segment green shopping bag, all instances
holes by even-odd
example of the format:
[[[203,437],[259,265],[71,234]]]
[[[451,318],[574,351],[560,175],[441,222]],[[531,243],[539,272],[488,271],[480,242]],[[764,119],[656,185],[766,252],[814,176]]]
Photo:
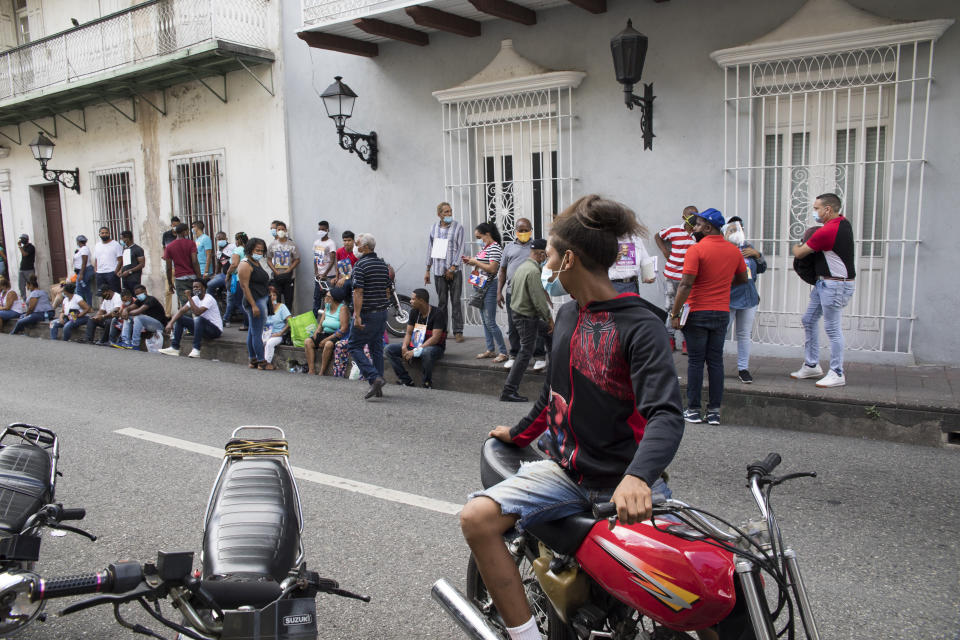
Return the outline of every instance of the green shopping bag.
[[[289,323],[291,338],[294,347],[303,348],[306,339],[312,336],[316,330],[317,322],[316,318],[312,312],[306,312],[288,319]]]

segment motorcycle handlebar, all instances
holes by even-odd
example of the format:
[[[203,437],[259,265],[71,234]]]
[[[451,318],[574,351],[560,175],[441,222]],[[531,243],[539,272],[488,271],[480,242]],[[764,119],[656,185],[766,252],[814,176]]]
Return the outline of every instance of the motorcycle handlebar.
[[[39,579],[31,597],[33,601],[103,592],[110,593],[123,593],[131,590],[137,586],[143,579],[142,569],[139,563],[131,561],[112,563],[107,569],[91,574],[56,578],[49,580]]]
[[[605,519],[616,516],[617,514],[617,509],[615,503],[611,502],[594,504],[592,508],[592,514],[594,518],[598,520]]]
[[[59,521],[76,520],[84,520],[86,513],[84,508],[62,508],[58,518]]]
[[[776,453],[771,453],[764,459],[755,461],[749,464],[747,468],[749,478],[755,475],[765,476],[771,474],[774,469],[781,463],[781,456]]]

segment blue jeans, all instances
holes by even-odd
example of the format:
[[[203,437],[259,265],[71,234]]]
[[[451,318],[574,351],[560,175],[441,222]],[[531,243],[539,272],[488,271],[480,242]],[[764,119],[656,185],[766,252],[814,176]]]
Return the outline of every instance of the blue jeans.
[[[802,319],[805,332],[805,361],[808,366],[817,366],[820,358],[819,321],[822,315],[824,322],[824,329],[830,344],[830,368],[839,375],[843,375],[843,360],[844,338],[842,330],[842,309],[847,306],[854,292],[854,282],[849,282],[830,280],[819,280],[811,291],[808,308]]]
[[[520,516],[514,527],[518,533],[537,523],[558,520],[571,515],[589,511],[595,503],[609,502],[615,487],[603,489],[588,489],[574,482],[553,459],[532,462],[524,462],[516,474],[485,490],[470,494],[469,499],[481,496],[487,497],[499,505],[503,514]],[[653,504],[657,504],[671,497],[673,493],[662,479],[658,478],[651,488]]]
[[[51,325],[50,332],[50,336],[51,340],[57,340],[59,331],[62,327],[63,331],[63,341],[67,341],[70,339],[72,332],[76,327],[85,325],[89,318],[86,316],[82,316],[73,320],[69,320],[65,323],[58,319]]]
[[[506,354],[507,350],[502,333],[496,322],[497,304],[496,282],[490,282],[485,293],[482,308],[480,309],[487,351],[495,352],[499,354]]]
[[[171,346],[175,349],[179,349],[184,329],[193,334],[193,349],[201,350],[203,338],[214,339],[220,337],[222,331],[211,322],[201,316],[196,316],[189,318],[185,316],[181,316],[176,322],[173,335],[171,339]]]
[[[46,312],[35,312],[25,315],[19,319],[11,332],[11,335],[22,333],[27,327],[35,325],[42,321],[51,319],[53,315],[54,311],[48,311]]]
[[[19,319],[21,315],[20,313],[12,310],[0,310],[0,325],[3,321],[13,319]]]
[[[230,323],[234,312],[238,308],[243,309],[243,304],[244,296],[242,287],[238,283],[233,294],[228,293],[226,307],[223,319],[223,323]],[[243,326],[248,326],[248,320],[245,314],[243,321]]]
[[[723,348],[730,315],[728,311],[707,310],[691,312],[683,329],[688,349],[688,364],[687,389],[688,409],[702,410],[701,395],[703,379],[703,368],[706,361],[709,380],[709,394],[708,409],[720,410],[722,400],[724,384]]]
[[[377,378],[383,376],[384,368],[384,354],[383,335],[386,324],[387,309],[372,311],[361,311],[360,317],[363,328],[359,329],[355,324],[352,328],[347,347],[350,357],[360,370],[363,378],[371,383]],[[363,346],[368,346],[370,358],[365,355]]]
[[[122,332],[123,340],[134,348],[139,348],[143,331],[150,332],[163,331],[165,327],[161,322],[150,316],[140,315],[134,316],[133,320],[126,320],[123,325]]]
[[[248,356],[251,361],[255,360],[259,362],[264,360],[264,346],[262,336],[267,314],[267,296],[255,300],[255,303],[260,312],[258,317],[254,317],[251,307],[245,297],[243,298],[242,307],[245,312],[249,329],[246,342],[248,352]]]
[[[384,354],[389,361],[395,373],[400,381],[406,383],[413,382],[405,368],[402,353],[402,347],[400,343],[391,343],[385,347]],[[435,362],[443,356],[444,350],[438,346],[429,346],[424,348],[419,359],[422,365],[422,377],[424,383],[432,381],[432,372]]]
[[[729,327],[734,330],[734,337],[737,342],[737,361],[738,371],[749,370],[749,360],[753,326],[758,307],[751,307],[744,309],[730,309]]]
[[[220,273],[212,277],[207,283],[207,292],[216,299],[219,292],[226,287],[226,279],[224,274]]]
[[[88,305],[91,305],[93,297],[93,291],[91,285],[94,275],[94,270],[92,266],[88,265],[81,275],[79,268],[74,270],[77,275],[76,286],[76,293],[81,296]]]

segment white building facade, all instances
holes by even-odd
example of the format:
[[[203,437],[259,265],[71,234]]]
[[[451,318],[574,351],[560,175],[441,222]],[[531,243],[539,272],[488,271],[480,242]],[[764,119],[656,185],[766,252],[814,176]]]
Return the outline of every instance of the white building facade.
[[[952,26],[960,7],[951,1],[833,0],[719,3],[706,0],[420,0],[302,0],[301,13],[284,18],[286,92],[291,188],[296,233],[311,232],[319,215],[341,230],[370,231],[382,238],[378,251],[397,265],[402,289],[422,285],[426,233],[440,201],[450,201],[458,219],[470,229],[482,220],[495,220],[509,238],[516,218],[530,217],[537,235],[547,234],[552,217],[580,195],[596,192],[629,204],[651,231],[679,221],[683,206],[715,207],[745,220],[748,239],[765,253],[771,270],[760,278],[761,304],[753,334],[759,353],[795,356],[802,341],[801,319],[809,289],[792,273],[790,248],[811,224],[812,200],[818,193],[838,192],[857,233],[857,292],[843,320],[851,360],[954,363],[960,358],[960,338],[942,330],[944,318],[960,310],[960,292],[948,281],[957,262],[947,225],[958,167],[960,128],[952,115],[960,101],[960,35]],[[650,41],[642,82],[654,82],[653,149],[644,152],[638,110],[627,110],[613,71],[609,42],[630,20]],[[378,134],[379,166],[375,172],[336,146],[336,134],[317,95],[338,74],[359,96],[349,127]],[[655,285],[647,285],[640,294],[658,302],[663,298]]]
[[[281,65],[281,3],[268,0],[161,0],[136,3],[124,0],[0,0],[0,114],[0,142],[7,157],[0,159],[0,216],[14,284],[18,266],[17,237],[26,232],[37,247],[36,271],[42,287],[71,273],[75,236],[83,234],[96,243],[98,227],[108,226],[116,239],[122,230],[130,229],[146,253],[145,283],[157,296],[165,287],[160,239],[174,214],[184,221],[203,220],[210,235],[219,230],[264,236],[271,219],[288,215],[288,184]],[[49,168],[79,170],[79,192],[45,179],[27,144],[41,131],[56,144]]]

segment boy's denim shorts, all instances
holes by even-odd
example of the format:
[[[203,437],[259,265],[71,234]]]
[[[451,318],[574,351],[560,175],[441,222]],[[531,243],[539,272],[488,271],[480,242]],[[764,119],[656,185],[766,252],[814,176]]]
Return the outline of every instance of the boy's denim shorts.
[[[575,514],[589,511],[595,503],[609,502],[615,488],[589,489],[576,484],[557,463],[551,460],[524,462],[516,474],[485,490],[470,494],[469,499],[484,496],[494,500],[500,507],[503,515],[518,515],[519,519],[515,524],[516,533],[522,533],[524,529],[537,523],[557,520]],[[672,497],[672,492],[662,479],[658,479],[651,488],[653,504]]]

